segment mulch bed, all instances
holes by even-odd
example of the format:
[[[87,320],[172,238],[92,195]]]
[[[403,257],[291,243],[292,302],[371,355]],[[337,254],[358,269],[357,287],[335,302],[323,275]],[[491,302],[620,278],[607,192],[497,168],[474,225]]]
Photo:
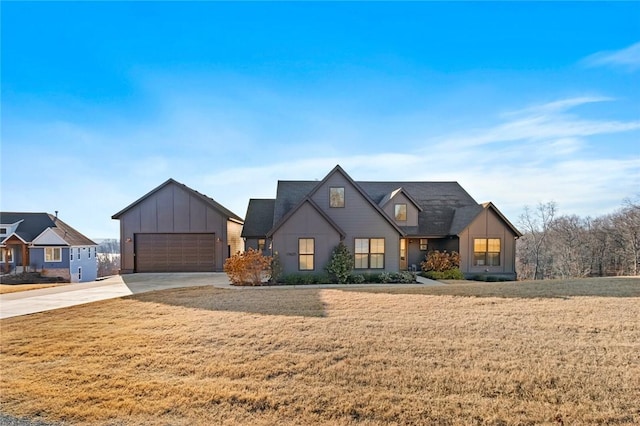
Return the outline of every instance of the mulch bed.
[[[46,277],[37,272],[27,272],[23,273],[6,275],[0,277],[0,283],[12,285],[17,284],[36,284],[57,283],[61,283],[68,282],[61,277]]]

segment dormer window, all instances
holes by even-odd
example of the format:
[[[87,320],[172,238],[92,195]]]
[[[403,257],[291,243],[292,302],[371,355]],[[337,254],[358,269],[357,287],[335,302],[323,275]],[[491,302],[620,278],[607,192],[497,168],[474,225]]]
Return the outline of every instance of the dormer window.
[[[407,221],[407,204],[395,204],[395,220],[398,221]]]
[[[5,227],[1,227],[0,230],[0,235],[6,235],[7,233],[7,228]]]
[[[345,207],[345,187],[330,187],[330,191],[329,196],[330,200],[330,208],[341,208]]]

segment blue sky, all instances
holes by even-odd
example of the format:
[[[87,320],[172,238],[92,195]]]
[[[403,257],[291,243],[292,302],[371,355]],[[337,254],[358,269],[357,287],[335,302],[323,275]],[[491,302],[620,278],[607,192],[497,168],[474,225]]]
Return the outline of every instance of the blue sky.
[[[215,199],[242,217],[249,198],[274,198],[277,179],[321,179],[338,163],[356,180],[452,180],[460,182],[478,202],[493,201],[515,224],[524,206],[555,200],[561,213],[594,216],[612,212],[627,198],[640,197],[640,3],[521,3],[366,3],[71,2],[1,2],[1,210],[59,212],[61,218],[92,238],[118,237],[118,223],[109,217],[171,177]]]

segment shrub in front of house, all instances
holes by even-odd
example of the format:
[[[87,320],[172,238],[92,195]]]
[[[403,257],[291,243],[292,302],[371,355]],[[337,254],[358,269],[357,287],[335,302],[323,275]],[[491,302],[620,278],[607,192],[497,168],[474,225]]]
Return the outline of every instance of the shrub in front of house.
[[[334,249],[332,253],[331,258],[325,269],[330,275],[333,282],[344,284],[348,282],[354,266],[354,258],[345,244],[341,241]]]
[[[239,252],[227,259],[224,264],[223,270],[228,276],[232,284],[242,286],[254,286],[261,285],[264,278],[269,276],[271,262],[272,258],[264,255],[259,251],[251,248],[247,251],[243,252]]]
[[[422,276],[430,279],[439,280],[459,279],[461,280],[465,279],[464,275],[459,268],[460,262],[460,255],[456,251],[451,252],[434,250],[428,253],[425,259],[421,264]]]
[[[431,271],[423,272],[422,275],[426,278],[437,280],[464,280],[465,277],[461,270],[457,268],[453,268],[455,269],[451,269],[444,271]]]

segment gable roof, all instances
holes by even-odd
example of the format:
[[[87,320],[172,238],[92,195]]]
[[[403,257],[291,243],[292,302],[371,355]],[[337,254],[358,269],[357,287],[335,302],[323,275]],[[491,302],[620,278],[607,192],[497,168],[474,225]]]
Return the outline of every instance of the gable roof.
[[[263,200],[265,208],[261,210],[261,203],[250,204],[251,216],[248,209],[245,226],[254,231],[265,231],[270,212],[272,212],[272,226],[279,226],[292,210],[297,208],[314,193],[335,173],[341,173],[371,204],[384,217],[403,235],[431,237],[441,237],[457,235],[467,228],[476,217],[486,208],[492,208],[512,231],[518,236],[522,235],[502,214],[492,203],[479,204],[456,182],[436,182],[414,181],[403,182],[385,181],[353,181],[338,164],[322,181],[278,181],[277,194],[272,207]],[[401,191],[418,209],[418,226],[398,226],[381,208]],[[251,235],[243,230],[243,236],[267,235],[268,231]],[[260,225],[253,222],[259,219]]]
[[[386,214],[378,204],[377,202],[372,199],[362,187],[356,182],[342,169],[340,165],[336,165],[321,181],[287,181],[286,187],[281,188],[279,182],[276,200],[276,210],[274,213],[274,227],[279,226],[285,219],[285,215],[288,213],[287,209],[297,208],[306,198],[310,198],[316,192],[336,173],[341,174],[356,190],[393,228],[397,230],[399,234],[404,235],[404,231],[392,220]],[[292,203],[298,198],[298,203],[294,204]],[[280,201],[280,195],[284,196]]]
[[[112,219],[118,219],[125,213],[143,201],[168,185],[175,185],[183,189],[190,194],[199,199],[216,210],[221,213],[229,219],[242,224],[244,220],[211,198],[181,183],[169,177],[169,179],[134,202],[117,213],[112,216]]]
[[[327,221],[340,235],[341,239],[345,239],[346,234],[309,196],[304,199],[294,208],[289,211],[266,235],[270,237],[292,216],[305,204],[307,203],[311,205],[313,209],[317,211],[321,217]]]
[[[20,222],[13,234],[9,235],[4,239],[8,239],[11,235],[15,235],[26,243],[30,243],[47,228],[54,227],[56,226],[47,213],[17,212],[0,212],[0,223],[5,224],[13,224]]]
[[[247,210],[245,221],[241,235],[241,237],[264,237],[273,226],[275,199],[250,199]]]
[[[13,224],[20,222],[15,232],[4,239],[6,240],[14,235],[21,239],[25,243],[32,243],[41,235],[49,229],[54,232],[68,244],[72,246],[79,245],[97,245],[97,244],[55,216],[47,213],[9,212],[0,212],[0,223],[7,224]]]

